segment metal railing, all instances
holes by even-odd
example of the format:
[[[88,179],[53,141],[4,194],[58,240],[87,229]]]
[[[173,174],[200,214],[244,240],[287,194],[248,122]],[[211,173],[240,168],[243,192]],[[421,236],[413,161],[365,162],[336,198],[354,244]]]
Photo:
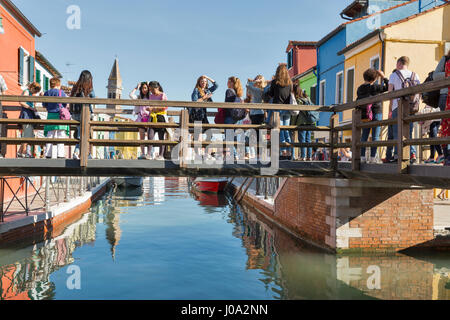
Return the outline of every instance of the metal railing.
[[[21,177],[0,177],[0,222],[4,222],[5,216],[12,215],[24,214],[28,216],[30,213],[42,211],[49,212],[51,207],[62,203],[66,203],[78,197],[83,195],[86,191],[90,191],[101,183],[100,177],[35,177],[35,179],[25,176]],[[19,183],[13,183],[13,180],[19,180]],[[34,180],[39,178],[39,182]]]

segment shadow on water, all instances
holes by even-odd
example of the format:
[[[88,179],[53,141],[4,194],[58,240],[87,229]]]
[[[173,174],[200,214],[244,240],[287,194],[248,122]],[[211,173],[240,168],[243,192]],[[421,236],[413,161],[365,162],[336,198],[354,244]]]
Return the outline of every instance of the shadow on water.
[[[109,190],[104,197],[93,205],[90,212],[82,216],[80,220],[68,226],[60,236],[31,247],[25,243],[8,249],[0,249],[0,299],[55,299],[56,293],[66,283],[56,282],[54,275],[60,270],[75,263],[74,253],[77,249],[90,250],[107,250],[111,260],[116,259],[118,245],[124,242],[129,235],[123,225],[128,215],[138,209],[169,204],[179,200],[201,208],[201,212],[212,218],[218,215],[222,218],[223,229],[231,227],[228,236],[231,242],[239,241],[245,257],[242,262],[230,260],[229,264],[241,263],[237,268],[248,273],[256,272],[256,282],[242,283],[246,286],[263,287],[266,294],[262,298],[269,299],[450,299],[450,257],[436,255],[413,257],[402,254],[365,256],[359,255],[334,255],[322,252],[296,239],[248,208],[236,204],[227,194],[204,194],[190,191],[186,179],[151,178],[142,188]],[[235,299],[248,299],[245,295],[235,292]],[[143,298],[140,296],[130,296],[129,298]]]

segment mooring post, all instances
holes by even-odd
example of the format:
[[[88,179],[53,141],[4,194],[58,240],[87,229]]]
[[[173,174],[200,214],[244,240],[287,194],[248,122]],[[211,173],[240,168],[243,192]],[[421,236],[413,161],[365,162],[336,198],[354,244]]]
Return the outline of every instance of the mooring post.
[[[70,177],[68,176],[67,178],[66,176],[65,192],[65,202],[69,202],[70,200]]]
[[[1,203],[0,204],[0,216],[1,222],[4,222],[4,188],[5,178],[0,178],[0,199]]]
[[[82,110],[81,121],[80,150],[80,165],[82,168],[86,168],[87,166],[89,154],[89,149],[90,127],[90,110],[88,105],[84,104],[83,105]]]
[[[410,124],[408,122],[404,121],[405,117],[409,116],[409,104],[407,100],[400,98],[398,105],[397,130],[398,128],[397,141],[397,148],[398,160],[397,167],[398,173],[407,173],[407,170],[410,159],[410,152],[405,144],[405,140],[410,138],[410,132],[409,128]]]
[[[360,171],[361,157],[361,145],[360,147],[361,139],[361,133],[362,129],[359,126],[361,122],[361,117],[362,113],[360,108],[356,107],[353,111],[352,120],[352,170],[355,171]]]
[[[189,147],[188,143],[189,135],[189,114],[187,109],[183,109],[181,112],[180,119],[180,145],[179,160],[179,164],[180,168],[185,168],[187,165],[188,147]]]
[[[337,147],[336,149],[336,145],[338,142],[338,132],[336,129],[337,125],[338,127],[339,118],[337,114],[333,114],[330,119],[330,161],[331,171],[332,169],[334,173],[336,173],[338,165],[338,154],[339,152]]]
[[[28,184],[29,178],[26,176],[24,177],[25,181],[24,180],[25,188],[25,211],[27,216],[29,215],[28,198]]]
[[[45,209],[48,214],[50,207],[50,178],[51,177],[47,176],[45,178]]]

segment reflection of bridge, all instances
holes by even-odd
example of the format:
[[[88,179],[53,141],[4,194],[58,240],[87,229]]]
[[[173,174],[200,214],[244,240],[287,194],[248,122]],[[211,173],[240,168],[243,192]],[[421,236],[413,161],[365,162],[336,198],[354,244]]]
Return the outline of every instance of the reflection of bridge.
[[[246,109],[262,109],[274,111],[269,125],[204,125],[200,127],[189,123],[188,110],[175,111],[170,114],[180,117],[178,123],[103,122],[90,120],[89,108],[83,108],[82,121],[0,119],[0,124],[6,124],[12,129],[25,122],[33,122],[38,128],[50,123],[67,124],[73,127],[81,126],[81,140],[76,139],[0,138],[1,143],[11,145],[22,143],[41,145],[47,142],[62,142],[68,145],[80,144],[81,148],[80,160],[4,159],[0,161],[0,175],[64,175],[79,176],[145,175],[162,176],[268,176],[322,177],[373,180],[394,183],[399,186],[450,187],[450,167],[431,165],[409,165],[409,146],[413,145],[424,146],[450,143],[450,137],[422,139],[412,139],[407,129],[411,123],[428,120],[436,120],[450,117],[450,111],[446,111],[423,115],[409,115],[407,108],[400,104],[398,119],[393,119],[361,123],[359,106],[437,89],[450,85],[449,78],[337,106],[328,107],[263,104],[245,104]],[[194,141],[189,137],[189,133],[196,130],[203,132],[223,133],[226,129],[259,130],[269,130],[271,140],[260,141],[259,148],[264,150],[261,154],[271,154],[267,165],[246,162],[233,164],[206,163],[202,160],[199,165],[188,160],[189,148],[196,147],[222,148],[233,145],[243,149],[244,144],[228,139],[224,141]],[[175,159],[163,161],[147,160],[88,160],[90,145],[95,146],[115,146],[166,145],[176,149]],[[231,103],[208,103],[136,100],[43,97],[2,96],[2,102],[58,102],[103,105],[138,105],[178,107],[235,108],[242,108],[243,104]],[[168,140],[108,140],[91,138],[93,131],[137,131],[140,128],[155,128],[178,129],[179,137]],[[280,126],[280,110],[294,111],[303,110],[311,110],[334,113],[328,127],[300,126]],[[329,148],[331,157],[329,162],[278,161],[278,147],[306,147]],[[360,147],[373,147],[396,146],[399,151],[399,159],[397,164],[362,164],[360,160]],[[296,131],[301,130],[324,131],[329,134],[329,143],[305,143],[277,144],[280,130]],[[362,129],[398,124],[398,140],[360,142]],[[336,112],[353,109],[353,124],[345,126],[338,126]],[[338,149],[351,147],[353,156],[352,163],[338,163]],[[339,131],[352,130],[352,143],[339,143]],[[97,113],[113,113],[117,111],[96,109]]]

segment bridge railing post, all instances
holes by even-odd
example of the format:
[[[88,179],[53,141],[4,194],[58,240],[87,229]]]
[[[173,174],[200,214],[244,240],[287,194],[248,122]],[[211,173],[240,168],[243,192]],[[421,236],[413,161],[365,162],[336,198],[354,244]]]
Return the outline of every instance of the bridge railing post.
[[[352,170],[355,171],[360,171],[361,157],[361,148],[359,145],[361,142],[362,129],[359,126],[361,122],[361,117],[362,113],[361,109],[358,107],[353,110],[352,121]]]
[[[332,171],[336,172],[338,167],[338,148],[337,150],[336,145],[338,142],[338,132],[336,129],[337,126],[339,121],[339,118],[337,114],[335,114],[331,116],[330,121],[330,166]]]
[[[410,133],[409,126],[410,128],[410,123],[404,121],[405,117],[409,116],[409,105],[407,99],[399,99],[398,107],[397,126],[398,131],[397,134],[397,147],[398,161],[397,165],[398,173],[406,173],[409,164],[410,158],[410,152],[409,148],[404,144],[405,140],[410,138]]]
[[[81,122],[81,126],[80,132],[81,130],[80,141],[80,166],[83,168],[87,167],[88,160],[89,154],[89,149],[90,127],[90,110],[88,105],[84,104],[82,108]]]
[[[179,164],[180,168],[185,168],[187,164],[188,149],[189,145],[188,143],[189,137],[189,114],[187,109],[183,109],[181,112],[180,119],[180,139],[179,160]]]
[[[0,221],[3,222],[4,222],[4,192],[5,182],[5,178],[0,178],[0,214]]]

